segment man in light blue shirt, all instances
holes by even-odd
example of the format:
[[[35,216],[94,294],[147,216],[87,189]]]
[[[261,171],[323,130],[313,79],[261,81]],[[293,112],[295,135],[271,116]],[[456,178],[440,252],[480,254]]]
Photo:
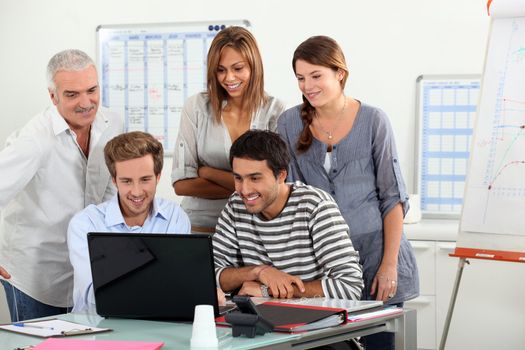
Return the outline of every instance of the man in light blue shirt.
[[[95,303],[92,285],[92,279],[87,241],[87,232],[166,233],[190,233],[191,227],[189,218],[177,203],[160,198],[154,198],[163,165],[163,153],[162,144],[149,134],[142,132],[131,132],[114,137],[104,148],[105,161],[118,192],[111,200],[97,205],[90,205],[75,215],[69,223],[68,236],[69,257],[74,271],[73,312],[93,309]]]

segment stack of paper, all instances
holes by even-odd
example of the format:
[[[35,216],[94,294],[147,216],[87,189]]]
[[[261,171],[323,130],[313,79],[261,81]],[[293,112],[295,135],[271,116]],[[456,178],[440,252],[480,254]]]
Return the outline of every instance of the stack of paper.
[[[374,311],[351,314],[348,315],[348,322],[356,322],[371,319],[377,318],[389,315],[400,314],[398,313],[403,313],[403,309],[402,308],[394,307],[388,307],[386,308]]]
[[[360,300],[335,299],[323,297],[311,298],[300,298],[284,299],[251,297],[252,301],[257,305],[267,302],[273,302],[311,306],[335,308],[342,308],[346,309],[348,313],[367,309],[371,309],[383,306],[383,301],[369,300],[364,301]]]

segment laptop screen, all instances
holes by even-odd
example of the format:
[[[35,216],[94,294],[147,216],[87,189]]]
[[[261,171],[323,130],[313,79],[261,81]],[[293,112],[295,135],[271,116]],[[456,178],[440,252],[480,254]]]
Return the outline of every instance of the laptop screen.
[[[88,233],[88,239],[94,292],[97,312],[100,316],[148,319],[159,319],[183,321],[193,321],[194,305],[207,304],[214,306],[216,316],[219,316],[215,279],[211,235],[203,234],[163,234],[97,233]]]

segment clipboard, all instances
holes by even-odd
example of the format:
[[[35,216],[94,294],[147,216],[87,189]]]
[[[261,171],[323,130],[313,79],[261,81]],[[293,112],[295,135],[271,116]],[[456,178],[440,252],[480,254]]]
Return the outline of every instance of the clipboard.
[[[34,336],[43,338],[54,337],[63,337],[98,333],[102,332],[113,331],[109,328],[100,328],[57,319],[50,319],[38,321],[20,322],[10,324],[0,325],[0,329],[26,335]]]

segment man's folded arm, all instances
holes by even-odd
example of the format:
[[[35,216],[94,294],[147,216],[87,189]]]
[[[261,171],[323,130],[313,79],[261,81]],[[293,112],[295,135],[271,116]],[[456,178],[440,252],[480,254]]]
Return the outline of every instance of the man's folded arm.
[[[222,290],[226,292],[230,292],[241,287],[244,282],[251,281],[258,281],[259,273],[261,270],[265,268],[265,265],[255,265],[257,266],[235,267],[228,267],[221,270],[218,277],[220,286]]]
[[[331,298],[346,299],[357,300],[361,299],[361,292],[364,286],[360,266],[354,264],[350,266],[341,266],[331,269],[327,278],[322,280],[325,296]]]

